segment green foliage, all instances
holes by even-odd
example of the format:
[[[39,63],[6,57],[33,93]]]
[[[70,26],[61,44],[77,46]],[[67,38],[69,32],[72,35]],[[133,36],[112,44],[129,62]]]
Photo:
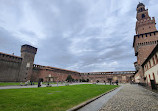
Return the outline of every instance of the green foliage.
[[[91,98],[95,97],[112,89],[118,86],[114,85],[97,85],[87,84],[85,85],[77,85],[67,86],[53,87],[33,88],[14,89],[10,89],[0,90],[0,111],[64,111],[73,107]]]
[[[66,81],[71,82],[75,81],[74,80],[71,75],[68,75]]]

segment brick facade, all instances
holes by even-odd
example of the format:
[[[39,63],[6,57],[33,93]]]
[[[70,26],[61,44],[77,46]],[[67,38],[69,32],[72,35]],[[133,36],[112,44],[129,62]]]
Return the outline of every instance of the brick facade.
[[[19,73],[21,65],[22,58],[20,57],[8,54],[7,54],[0,52],[0,81],[2,82],[9,81],[7,82],[15,81],[13,82],[19,81]]]
[[[131,82],[133,76],[135,72],[131,71],[112,72],[98,72],[82,73],[75,71],[53,67],[34,64],[34,58],[37,51],[37,48],[34,47],[29,45],[23,45],[21,48],[21,57],[16,56],[3,53],[0,53],[0,82],[9,82],[24,81],[24,82],[29,80],[33,81],[37,81],[40,79],[42,79],[44,81],[51,81],[56,82],[61,81],[65,81],[69,74],[70,75],[71,75],[73,79],[77,81],[86,80],[88,79],[90,83],[91,82],[95,82],[99,81],[100,82],[104,82],[104,81],[108,82],[108,78],[111,78],[114,83],[117,79],[119,82],[126,83]]]
[[[142,66],[141,66],[143,62],[144,62],[155,47],[158,43],[158,31],[156,30],[155,23],[156,25],[155,20],[155,19],[156,18],[152,17],[152,20],[148,13],[148,9],[145,9],[145,5],[143,3],[139,3],[137,7],[137,14],[136,18],[137,18],[136,26],[135,30],[136,28],[136,34],[138,34],[134,36],[133,46],[135,51],[135,56],[137,56],[137,62],[134,63],[134,64],[136,68],[137,74],[136,72],[135,78],[139,78],[139,80],[135,80],[135,81],[140,82],[144,82],[144,77],[143,70]]]
[[[65,81],[68,75],[71,75],[73,79],[78,80],[80,79],[80,73],[75,71],[65,70],[67,69],[62,69],[54,67],[43,66],[34,64],[33,67],[32,80],[34,81],[38,81],[39,78],[43,79],[43,81],[48,81],[48,77],[52,77],[50,79],[52,80],[49,80],[55,82],[60,81]]]
[[[81,78],[87,80],[87,79],[91,82],[98,82],[96,81],[103,82],[109,82],[108,78],[109,80],[109,78],[113,81],[111,82],[116,82],[117,79],[119,83],[127,83],[132,82],[135,71],[119,71],[117,72],[93,72],[85,73],[81,73]]]

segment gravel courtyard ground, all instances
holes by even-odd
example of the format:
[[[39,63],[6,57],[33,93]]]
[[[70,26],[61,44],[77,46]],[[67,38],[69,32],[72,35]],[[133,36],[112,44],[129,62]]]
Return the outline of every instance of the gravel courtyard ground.
[[[124,87],[115,95],[98,111],[158,111],[158,94],[150,91],[146,89],[143,88],[143,87],[136,85],[124,85]]]

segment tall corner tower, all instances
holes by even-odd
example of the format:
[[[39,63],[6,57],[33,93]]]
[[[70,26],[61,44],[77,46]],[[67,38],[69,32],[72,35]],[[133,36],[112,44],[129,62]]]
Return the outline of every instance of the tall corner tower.
[[[143,74],[141,64],[142,66],[142,64],[146,59],[154,48],[155,48],[156,44],[158,44],[158,32],[155,25],[156,23],[155,24],[155,19],[156,18],[152,17],[152,20],[148,13],[148,9],[145,9],[145,5],[143,3],[139,3],[137,6],[136,11],[137,11],[136,20],[137,18],[135,30],[136,31],[136,35],[134,35],[133,47],[134,47],[135,52],[135,56],[137,56],[137,62],[135,62],[135,66],[137,71],[141,76],[140,76],[143,80]]]
[[[24,45],[22,45],[21,50],[21,54],[22,60],[20,72],[19,79],[19,81],[24,81],[31,80],[31,78],[33,66],[35,55],[37,51],[37,48],[34,47],[26,44]]]
[[[137,18],[136,26],[135,31],[136,29],[136,34],[142,34],[150,32],[157,31],[155,26],[156,22],[155,24],[155,19],[156,18],[152,17],[152,20],[148,13],[148,9],[145,9],[145,5],[143,3],[139,3],[137,6],[137,10],[136,8],[137,12],[136,20]]]

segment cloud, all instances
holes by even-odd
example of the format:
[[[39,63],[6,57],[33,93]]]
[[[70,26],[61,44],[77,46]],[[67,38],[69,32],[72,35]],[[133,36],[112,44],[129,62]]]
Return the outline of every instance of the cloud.
[[[20,47],[23,43],[19,40],[15,38],[17,37],[14,37],[12,33],[9,31],[1,27],[0,28],[0,52],[2,52],[12,54],[13,53],[19,56],[20,56]]]
[[[20,46],[23,44],[29,44],[34,46],[38,48],[38,50],[35,59],[35,64],[47,65],[55,67],[64,68],[81,72],[104,71],[134,70],[134,66],[133,64],[136,60],[134,53],[134,49],[132,48],[133,38],[135,34],[136,12],[136,7],[139,1],[137,0],[96,0],[66,0],[62,1],[58,0],[22,0],[14,0],[11,2],[8,0],[0,0],[1,4],[0,5],[0,28],[0,50],[3,52],[10,53],[14,52],[18,55],[20,55]],[[149,15],[154,16],[157,18],[158,12],[155,10],[157,6],[157,0],[147,1],[148,0],[143,0],[143,2],[149,9]]]

